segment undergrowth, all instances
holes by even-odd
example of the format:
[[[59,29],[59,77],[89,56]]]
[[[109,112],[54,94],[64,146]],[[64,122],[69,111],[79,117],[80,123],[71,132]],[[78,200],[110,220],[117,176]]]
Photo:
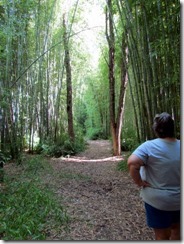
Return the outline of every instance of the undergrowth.
[[[21,165],[15,167],[20,167],[19,174],[9,175],[5,175],[4,184],[5,187],[0,192],[1,195],[0,200],[0,239],[5,240],[45,240],[48,238],[48,234],[51,230],[55,231],[62,226],[66,227],[69,219],[64,208],[59,203],[56,199],[52,191],[47,188],[41,183],[40,178],[41,175],[46,173],[51,170],[47,162],[43,158],[39,156],[26,161]]]
[[[128,158],[131,154],[131,152],[130,152],[126,154],[126,157],[124,154],[124,160],[123,160],[119,162],[118,162],[117,166],[117,170],[120,171],[128,171],[128,167],[127,162]]]
[[[128,171],[128,169],[127,162],[125,161],[121,161],[119,162],[118,162],[117,166],[117,170],[120,171]]]
[[[79,152],[83,151],[85,148],[86,143],[82,136],[76,135],[74,143],[67,135],[63,135],[61,139],[60,137],[57,142],[53,142],[53,140],[47,140],[44,142],[38,144],[35,148],[35,152],[46,156],[55,157],[57,158],[63,156],[70,155],[74,155]]]

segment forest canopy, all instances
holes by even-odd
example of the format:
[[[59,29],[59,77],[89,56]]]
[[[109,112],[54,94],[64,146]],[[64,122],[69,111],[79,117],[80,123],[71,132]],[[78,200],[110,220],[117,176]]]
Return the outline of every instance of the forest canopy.
[[[112,139],[114,155],[119,155],[122,150],[131,150],[135,144],[154,137],[152,130],[152,124],[155,114],[165,112],[171,113],[176,123],[175,129],[177,138],[180,138],[180,2],[176,0],[172,1],[162,0],[145,1],[141,0],[134,1],[130,0],[73,1],[55,0],[16,0],[12,1],[0,0],[0,7],[0,100],[0,152],[4,155],[10,155],[12,159],[19,157],[24,150],[41,152],[45,150],[50,156],[58,156],[75,153],[83,149],[85,138],[95,139],[99,138]],[[92,41],[86,43],[86,37]],[[90,23],[87,16],[92,16]],[[96,10],[96,16],[91,14]],[[100,22],[95,22],[100,17]]]

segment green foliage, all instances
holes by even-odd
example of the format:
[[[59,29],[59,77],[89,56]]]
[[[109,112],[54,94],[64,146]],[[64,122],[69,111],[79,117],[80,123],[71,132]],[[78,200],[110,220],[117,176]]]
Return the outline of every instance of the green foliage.
[[[104,129],[98,128],[89,128],[86,135],[88,139],[94,140],[101,139],[107,139],[107,135],[106,134],[103,130]]]
[[[130,151],[132,150],[138,145],[137,134],[135,123],[134,114],[130,113],[130,112],[132,105],[129,94],[129,87],[128,87],[126,99],[126,103],[124,117],[122,131],[122,138],[121,145],[122,151]]]
[[[62,224],[66,218],[65,214],[63,211],[63,209],[56,205],[50,193],[38,188],[35,182],[14,182],[9,185],[8,193],[2,195],[1,210],[1,222],[2,224],[0,232],[3,236],[3,240],[45,240],[45,235],[44,230],[46,226],[47,220],[50,218],[54,218]]]
[[[0,235],[1,239],[6,240],[46,240],[47,230],[50,229],[56,229],[61,227],[61,225],[66,226],[68,221],[68,217],[63,207],[58,203],[54,197],[53,193],[47,189],[41,184],[37,174],[35,174],[35,166],[37,173],[42,171],[44,166],[47,167],[46,162],[41,157],[38,157],[25,161],[24,165],[24,169],[22,175],[15,175],[11,178],[10,176],[6,176],[6,190],[1,192],[0,213],[1,224],[0,225]],[[29,177],[25,178],[27,174]]]
[[[4,180],[4,172],[3,168],[0,167],[0,182],[3,182]]]
[[[127,152],[129,153],[125,153],[127,154],[122,156],[124,156],[124,160],[123,160],[119,162],[118,162],[117,166],[117,170],[120,171],[128,171],[128,167],[127,162],[128,158],[131,154],[131,152]]]
[[[5,164],[9,159],[10,161],[10,156],[9,155],[4,153],[5,152],[0,151],[0,161],[3,161]]]
[[[122,134],[122,138],[121,145],[122,151],[130,151],[137,147],[138,146],[138,142],[137,137],[135,130],[132,126],[131,124],[126,123],[124,127],[123,126]]]
[[[82,136],[78,135],[76,135],[75,140],[74,142],[69,139],[68,135],[64,135],[61,139],[54,143],[49,141],[45,141],[47,142],[41,144],[39,143],[36,147],[35,151],[44,155],[57,157],[69,155],[74,155],[79,152],[84,150],[85,144],[85,142]]]
[[[136,141],[135,142],[135,138],[126,138],[128,139],[123,139],[121,145],[122,151],[131,151],[132,150],[138,145]]]
[[[109,97],[108,82],[108,72],[106,63],[102,60],[101,60],[99,69],[96,73],[92,73],[89,78],[88,76],[87,79],[87,83],[88,85],[84,95],[85,102],[86,108],[85,106],[86,116],[85,124],[86,132],[86,137],[91,139],[106,138],[109,136],[109,100],[108,95]]]
[[[63,69],[64,51],[62,40],[62,24],[61,11],[64,11],[64,2],[52,0],[40,1],[33,0],[25,1],[8,1],[2,0],[0,6],[0,23],[1,27],[0,34],[0,58],[1,62],[0,71],[1,100],[0,106],[3,111],[1,141],[3,150],[7,151],[15,160],[26,146],[23,138],[29,138],[28,147],[32,151],[32,140],[34,144],[37,135],[42,142],[37,148],[37,152],[52,156],[72,155],[82,149],[83,145],[82,140],[77,138],[74,144],[68,138],[60,139],[55,142],[55,137],[60,136],[62,127],[67,130],[66,79],[66,75]],[[131,150],[137,140],[141,141],[152,136],[150,124],[155,113],[165,111],[172,113],[176,123],[176,132],[180,132],[180,81],[179,77],[180,67],[179,63],[180,41],[180,6],[179,1],[132,1],[118,1],[112,0],[112,12],[114,16],[115,52],[114,68],[116,81],[115,88],[116,93],[115,102],[116,109],[119,101],[120,84],[122,61],[122,41],[127,43],[129,51],[128,65],[129,69],[129,83],[131,87],[131,93],[127,95],[133,100],[129,107],[126,100],[126,106],[130,115],[124,126],[126,132],[122,132],[123,141],[122,146],[123,150]],[[104,40],[104,33],[100,33],[95,44],[100,44],[100,50],[101,56],[94,66],[99,68],[94,69],[90,62],[90,52],[87,54],[87,46],[81,35],[78,37],[77,31],[86,29],[88,22],[82,18],[87,9],[90,14],[90,4],[94,1],[82,1],[82,3],[76,3],[76,12],[73,16],[75,6],[71,7],[68,16],[68,26],[72,26],[72,37],[69,42],[71,57],[74,121],[90,139],[105,138],[110,135],[109,101],[108,52],[107,44]],[[133,116],[137,119],[134,128],[130,128],[129,122],[134,120]],[[107,1],[98,5],[107,6]],[[50,141],[46,141],[47,135],[50,135]]]
[[[3,153],[0,151],[0,182],[3,182],[4,180],[4,168],[3,170],[5,162],[6,159]]]
[[[120,161],[119,163],[118,161],[117,170],[120,171],[128,171],[128,166],[126,161]]]
[[[86,129],[85,122],[87,118],[86,105],[81,99],[79,100],[76,99],[75,106],[75,118],[77,125],[77,127],[75,131],[81,131],[83,135],[84,134],[86,133]]]
[[[21,166],[23,167],[24,171],[24,176],[22,177],[29,178],[33,176],[37,176],[43,172],[49,172],[51,171],[51,167],[48,163],[44,158],[42,155],[33,155],[35,156],[27,159],[24,157],[22,158],[22,162]]]

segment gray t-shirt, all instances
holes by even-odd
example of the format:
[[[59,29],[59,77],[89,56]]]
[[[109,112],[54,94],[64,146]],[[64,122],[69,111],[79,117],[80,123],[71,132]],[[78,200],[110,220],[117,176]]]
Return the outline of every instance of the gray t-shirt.
[[[144,166],[140,168],[141,177],[145,180],[151,184],[151,187],[146,187],[141,190],[141,196],[145,202],[158,209],[163,210],[172,211],[176,210],[180,210],[180,174],[181,170],[180,161],[180,140],[172,141],[168,141],[158,138],[153,140],[149,140],[140,145],[133,153],[135,155],[139,157],[144,162]]]

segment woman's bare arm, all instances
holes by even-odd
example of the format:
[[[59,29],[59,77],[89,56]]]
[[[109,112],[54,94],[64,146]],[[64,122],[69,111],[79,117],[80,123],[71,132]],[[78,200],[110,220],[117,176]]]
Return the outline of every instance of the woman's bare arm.
[[[146,187],[151,185],[147,182],[142,180],[140,174],[140,167],[144,165],[143,161],[138,157],[136,155],[132,154],[128,159],[128,164],[129,172],[132,178],[136,185],[138,185],[140,187]]]

